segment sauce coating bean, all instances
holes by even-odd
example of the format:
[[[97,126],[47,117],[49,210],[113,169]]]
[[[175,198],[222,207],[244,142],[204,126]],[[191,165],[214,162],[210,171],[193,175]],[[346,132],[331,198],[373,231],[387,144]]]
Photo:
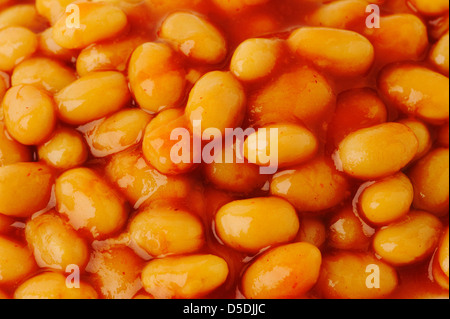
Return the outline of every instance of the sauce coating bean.
[[[190,13],[179,12],[171,15],[164,21],[159,32],[160,37],[174,44],[175,47],[186,56],[198,61],[210,64],[215,64],[219,63],[224,59],[227,52],[227,47],[225,39],[216,27],[201,17]]]
[[[401,63],[387,66],[381,73],[378,80],[378,85],[381,92],[389,102],[403,112],[412,116],[417,116],[430,123],[441,123],[449,120],[449,110],[448,106],[449,96],[449,91],[446,89],[449,85],[449,79],[438,73],[424,67],[408,63]]]
[[[184,209],[167,205],[155,204],[138,213],[132,220],[129,227],[131,237],[141,248],[154,257],[160,257],[177,254],[186,254],[198,251],[203,245],[205,241],[203,227],[201,223],[196,216]]]
[[[376,234],[373,240],[373,246],[376,253],[385,261],[395,266],[400,266],[413,264],[419,262],[432,255],[439,242],[440,236],[442,229],[442,223],[434,216],[426,212],[417,211],[413,211],[401,220],[386,227],[379,230]]]
[[[76,4],[79,11],[79,28],[68,23],[71,12],[65,12],[53,26],[52,36],[55,42],[62,47],[68,49],[78,49],[83,48],[93,43],[112,38],[120,34],[127,26],[127,15],[121,9],[114,6],[103,3],[82,2]]]
[[[277,247],[267,252],[261,256],[249,266],[243,276],[242,281],[242,291],[245,297],[249,299],[288,299],[301,297],[309,291],[314,286],[318,279],[322,260],[321,254],[318,248],[308,243],[296,243]]]
[[[304,27],[293,32],[288,40],[288,44],[292,50],[300,56],[311,62],[317,67],[325,70],[337,76],[353,76],[362,75],[368,72],[374,61],[374,49],[372,45],[366,38],[355,32],[351,31],[328,28],[316,28]]]
[[[103,72],[95,72],[80,78],[64,88],[55,95],[55,101],[57,105],[60,119],[68,124],[77,125],[85,124],[111,114],[124,107],[130,101],[130,95],[126,79],[121,73],[112,71],[107,71]]]
[[[25,233],[27,241],[34,252],[34,255],[39,266],[66,271],[67,266],[72,265],[77,265],[80,269],[84,269],[89,259],[89,247],[85,240],[78,235],[76,231],[55,212],[51,212],[39,216],[27,222]]]
[[[267,198],[255,198],[246,200],[234,201],[220,208],[215,218],[216,231],[219,237],[228,245],[237,250],[246,252],[255,253],[269,246],[288,242],[295,238],[298,232],[300,224],[294,207],[286,201],[275,197]]]
[[[397,123],[386,123],[357,131],[347,136],[340,144],[337,153],[338,166],[342,167],[343,171],[353,177],[366,180],[382,178],[396,173],[405,167],[416,156],[419,144],[414,132],[405,125]]]
[[[66,278],[63,274],[54,272],[43,272],[23,282],[16,290],[14,294],[14,299],[67,299],[71,300],[76,299],[97,299],[98,295],[94,288],[90,285],[84,282],[80,282],[80,288],[78,289],[69,288],[66,283]]]
[[[64,215],[68,218],[71,225],[77,230],[83,229],[89,232],[93,238],[100,238],[111,235],[122,229],[126,221],[127,215],[126,209],[122,197],[93,171],[87,168],[78,168],[67,171],[58,177],[56,181],[55,190],[57,207],[57,211]]]
[[[398,276],[395,269],[387,264],[379,260],[370,254],[363,253],[340,252],[335,254],[325,256],[323,260],[323,266],[320,278],[318,282],[317,287],[324,297],[331,299],[380,299],[387,298],[397,287],[399,283]],[[378,270],[375,275],[380,280],[377,282],[373,282],[369,275],[372,273],[374,268],[368,268],[371,266],[376,266]]]
[[[227,278],[229,272],[227,263],[222,258],[212,255],[191,255],[193,256],[174,257],[170,257],[162,259],[156,259],[148,263],[143,270],[141,278],[144,287],[146,291],[157,299],[186,299],[199,298],[221,286]],[[204,283],[201,285],[197,284],[200,282]]]
[[[45,142],[50,136],[56,124],[56,118],[55,105],[53,100],[45,91],[30,85],[18,85],[8,90],[4,97],[2,105],[5,118],[5,124],[9,134],[16,140],[21,143],[27,145],[36,145]]]
[[[17,163],[0,167],[0,213],[8,216],[19,217],[28,217],[46,207],[50,199],[52,187],[54,179],[52,171],[45,165],[38,163]]]

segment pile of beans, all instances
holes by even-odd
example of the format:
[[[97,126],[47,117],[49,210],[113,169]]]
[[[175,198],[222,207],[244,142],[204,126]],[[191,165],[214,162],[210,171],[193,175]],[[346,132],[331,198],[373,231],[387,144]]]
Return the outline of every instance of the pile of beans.
[[[0,0],[0,298],[79,298],[150,299],[233,298],[264,299],[331,298],[424,298],[449,297],[449,0],[203,0]],[[243,157],[236,145],[222,145],[211,163],[194,161],[200,151],[192,146],[185,162],[173,161],[173,150],[177,143],[172,133],[179,128],[187,132],[189,142],[215,131],[219,141],[231,129],[255,129],[242,144]],[[260,174],[266,157],[278,159],[274,175]],[[272,154],[271,140],[260,132],[264,129],[277,129],[277,154]],[[233,161],[224,161],[225,153],[231,153]]]

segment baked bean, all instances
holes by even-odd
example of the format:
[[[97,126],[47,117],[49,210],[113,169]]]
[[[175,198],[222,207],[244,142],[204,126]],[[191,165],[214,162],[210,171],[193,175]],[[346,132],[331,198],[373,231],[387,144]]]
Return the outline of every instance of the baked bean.
[[[76,231],[55,212],[53,211],[34,218],[27,222],[25,230],[26,239],[35,256],[37,264],[43,268],[51,268],[66,271],[68,265],[77,265],[80,269],[84,269],[89,259],[89,249],[88,245],[84,239],[78,235]]]
[[[262,255],[247,268],[242,278],[242,291],[245,297],[249,299],[288,299],[301,297],[309,291],[316,283],[319,276],[322,259],[320,250],[314,246],[308,243],[296,243],[282,246],[270,250]]]
[[[288,44],[292,51],[311,62],[317,67],[325,70],[337,76],[356,76],[366,74],[372,66],[374,59],[374,49],[371,43],[363,36],[353,31],[319,27],[303,27],[293,32],[288,40]]]
[[[163,22],[159,31],[159,37],[173,43],[176,48],[186,56],[196,61],[212,64],[220,63],[225,57],[227,52],[227,45],[223,36],[217,28],[208,21],[201,17],[190,13],[178,12],[170,15]]]
[[[45,91],[30,85],[18,85],[8,90],[5,96],[2,104],[3,106],[5,125],[10,135],[19,142],[26,145],[36,145],[46,141],[50,136],[56,123],[55,105],[52,98]]]
[[[0,71],[11,72],[15,66],[32,55],[37,49],[38,45],[37,36],[31,31],[23,27],[8,27],[0,30]]]
[[[116,37],[127,27],[127,16],[122,10],[114,6],[103,3],[80,2],[76,4],[79,11],[79,20],[80,26],[78,29],[67,22],[71,19],[71,12],[65,12],[53,26],[52,35],[55,42],[63,48],[72,49],[79,49],[100,41]]]
[[[128,247],[121,245],[114,245],[111,247],[106,247],[93,252],[86,270],[92,277],[93,282],[99,289],[100,294],[103,298],[110,299],[131,299],[142,287],[140,280],[141,271],[144,265],[143,260],[139,257]]]
[[[279,167],[290,167],[304,163],[316,155],[319,146],[318,141],[312,132],[303,126],[292,124],[275,124],[266,126],[262,128],[265,132],[265,143],[264,143],[259,130],[248,137],[244,146],[244,153],[249,162],[264,166],[267,164],[267,156],[271,159],[269,163],[277,162]],[[277,136],[278,146],[275,154],[271,154],[269,150],[272,150],[270,142],[273,138],[271,129],[277,129],[278,134]]]
[[[398,173],[398,174],[385,178],[376,182],[364,189],[359,200],[359,208],[369,222],[376,225],[387,225],[405,216],[409,213],[414,197],[414,191],[412,183],[407,176],[402,173]]]
[[[419,159],[428,153],[432,147],[432,139],[430,131],[426,125],[420,121],[412,118],[407,118],[409,119],[405,119],[398,121],[398,122],[407,126],[414,132],[419,143],[418,152],[415,159]]]
[[[368,2],[359,0],[343,0],[341,1],[333,1],[319,6],[306,16],[306,21],[309,25],[342,29],[352,29],[358,27],[364,23],[366,19],[366,7],[368,6]]]
[[[449,278],[443,271],[439,263],[439,261],[436,257],[436,255],[434,255],[431,266],[432,278],[433,282],[437,283],[441,288],[445,290],[449,290]]]
[[[445,75],[449,75],[449,32],[442,36],[432,49],[430,53],[429,59],[434,66],[442,73]]]
[[[384,123],[387,121],[387,110],[385,105],[378,95],[374,90],[367,88],[362,88],[360,89],[350,89],[338,95],[336,109],[328,129],[328,134],[334,145],[338,146],[343,139],[350,134],[361,129],[366,128]]]
[[[207,294],[221,286],[226,280],[229,272],[227,262],[219,257],[212,255],[191,255],[193,256],[169,257],[150,261],[143,270],[141,278],[144,287],[146,291],[157,299],[190,299],[199,298]]]
[[[122,197],[117,194],[115,190],[104,181],[93,171],[87,168],[78,168],[67,171],[58,177],[55,187],[56,201],[56,205],[58,212],[64,215],[68,218],[71,225],[77,230],[86,230],[96,239],[112,235],[121,229],[125,224],[127,217],[127,212]]]
[[[205,130],[212,128],[217,129],[221,132],[222,136],[225,136],[225,130],[228,128],[233,129],[241,125],[245,115],[245,108],[246,96],[242,85],[235,79],[231,73],[227,72],[213,71],[203,76],[194,86],[190,93],[186,108],[185,113],[195,134],[195,122],[200,121],[202,135]]]
[[[39,52],[46,56],[53,58],[59,59],[65,62],[72,62],[76,60],[77,51],[64,48],[57,44],[54,40],[52,36],[53,28],[49,28],[44,31],[38,35],[38,48]]]
[[[205,240],[203,227],[199,219],[187,210],[180,207],[172,206],[165,204],[154,204],[149,207],[142,210],[133,218],[129,226],[129,230],[131,237],[139,247],[143,249],[152,256],[157,257],[172,255],[186,254],[196,252],[204,245]]]
[[[143,138],[145,128],[152,118],[152,116],[139,109],[125,109],[114,114],[102,120],[84,133],[87,141],[90,146],[91,152],[95,157],[105,157],[117,153],[140,143]],[[91,126],[89,123],[87,127]]]
[[[50,199],[54,179],[51,170],[45,165],[38,163],[17,163],[0,167],[0,213],[8,216],[17,217],[28,217],[46,207]]]
[[[185,86],[186,84],[185,73],[176,54],[168,45],[161,43],[145,43],[136,48],[131,57],[128,71],[130,83],[130,87],[137,102],[141,108],[152,113],[157,113],[166,108],[177,107],[184,95]]]
[[[193,152],[190,148],[191,143],[189,145],[189,158],[185,158],[180,162],[176,161],[172,152],[176,144],[181,143],[186,147],[185,143],[173,140],[173,132],[178,129],[185,129],[188,133],[188,123],[184,115],[183,109],[170,109],[162,112],[153,119],[148,125],[145,130],[142,147],[144,156],[148,162],[162,173],[174,175],[189,172],[195,167],[193,159]],[[189,137],[189,142],[191,142],[191,135]]]
[[[332,162],[326,159],[318,158],[291,170],[284,171],[274,176],[270,188],[271,194],[288,200],[298,211],[305,212],[316,212],[332,208],[344,200],[349,194],[349,184],[345,176],[338,172]]]
[[[416,209],[428,211],[440,216],[448,213],[449,203],[449,148],[444,149],[442,148],[431,152],[425,157],[414,165],[408,173],[414,187],[414,200],[413,204]]]
[[[398,276],[394,268],[376,258],[368,253],[344,252],[339,252],[324,257],[321,274],[317,286],[317,288],[324,297],[330,299],[379,299],[388,298],[395,290],[399,283]],[[374,275],[373,279],[369,276]]]
[[[371,42],[374,46],[377,59],[384,63],[411,60],[417,60],[421,59],[429,44],[428,39],[427,28],[420,18],[412,14],[395,14],[380,18],[380,28],[366,28],[363,33]],[[393,37],[397,40],[392,41]]]
[[[329,246],[337,249],[350,250],[362,250],[367,249],[370,243],[370,237],[364,232],[364,227],[360,219],[354,214],[352,206],[339,209],[329,220],[328,242]]]
[[[32,253],[27,247],[22,245],[7,237],[0,236],[0,284],[13,284],[18,282],[26,277],[36,270],[36,265]]]
[[[231,61],[230,70],[239,80],[246,81],[254,81],[268,76],[276,66],[282,52],[282,43],[280,40],[272,39],[258,39],[249,39],[240,44],[234,53]]]
[[[376,253],[385,261],[395,266],[400,266],[413,264],[421,261],[431,256],[438,245],[442,228],[442,223],[434,216],[426,212],[418,211],[412,211],[405,217],[399,221],[379,230],[375,235],[373,241],[373,246]]]
[[[52,94],[56,93],[77,79],[74,71],[58,62],[48,58],[37,58],[30,58],[16,66],[11,77],[11,83],[13,87],[22,84],[33,85]]]
[[[270,0],[229,0],[225,1],[219,0],[213,0],[214,4],[224,11],[235,14],[240,12],[245,9],[252,6],[263,4],[268,2]]]
[[[217,234],[225,244],[239,251],[252,253],[256,253],[265,248],[271,246],[292,241],[298,233],[300,223],[294,207],[285,200],[274,197],[267,198],[255,198],[244,200],[235,201],[228,204],[219,209],[215,218],[215,222]]]
[[[39,16],[34,5],[30,4],[20,4],[18,5],[12,6],[0,12],[0,30],[6,27],[15,26],[19,26],[27,28],[36,31],[45,27],[45,22],[43,18]]]
[[[115,155],[110,160],[105,169],[106,176],[110,182],[114,183],[124,194],[128,200],[135,208],[144,207],[156,199],[181,199],[186,198],[190,195],[192,188],[192,180],[183,175],[177,176],[168,176],[161,174],[158,170],[147,164],[141,152],[132,149]]]
[[[32,161],[32,152],[30,148],[19,143],[11,138],[7,132],[4,123],[0,121],[0,167],[3,166],[20,162],[28,162]]]
[[[335,101],[335,97],[332,89],[326,78],[315,70],[307,66],[301,66],[283,74],[264,86],[253,94],[250,98],[248,109],[248,121],[255,126],[259,127],[270,124],[291,122],[296,123],[300,120],[307,124],[314,124],[320,121],[327,114],[332,111]]]
[[[425,15],[434,16],[442,14],[449,11],[449,5],[448,1],[444,0],[436,0],[432,1],[422,0],[410,0],[410,1],[417,10],[421,13]]]
[[[447,277],[449,277],[449,227],[447,227],[447,228],[443,237],[442,237],[437,256],[439,263],[440,267]]]
[[[259,166],[248,162],[244,159],[238,160],[236,148],[236,144],[232,145],[225,145],[215,156],[212,160],[212,163],[204,164],[203,169],[204,176],[211,184],[220,189],[235,193],[248,194],[261,189],[268,181],[268,176],[261,174]],[[227,161],[227,154],[232,154],[232,161]]]
[[[47,271],[39,274],[23,282],[16,290],[14,294],[14,299],[82,299],[97,299],[98,295],[94,288],[89,284],[82,281],[79,288],[69,288],[66,282],[67,279],[62,273],[50,272]]]
[[[323,246],[326,240],[327,233],[326,232],[326,228],[323,222],[319,218],[311,217],[304,217],[301,219],[299,232],[297,236],[296,241],[301,242],[306,242],[312,244],[317,247],[320,248]]]
[[[349,135],[340,143],[337,154],[339,165],[349,175],[356,178],[368,180],[372,179],[376,179],[392,175],[404,168],[416,156],[419,144],[414,132],[405,125],[397,123],[386,123],[357,131]]]
[[[433,124],[448,121],[449,117],[449,110],[448,106],[449,96],[449,92],[447,89],[449,86],[449,79],[442,75],[427,68],[409,63],[392,64],[385,68],[381,73],[378,80],[378,85],[381,92],[389,102],[403,112],[410,115],[419,117],[428,122]]]
[[[127,69],[129,59],[134,50],[140,45],[145,42],[144,38],[136,36],[134,37],[128,37],[92,45],[82,50],[77,58],[76,65],[77,72],[81,77],[91,72],[114,70],[122,72]]]
[[[96,120],[113,113],[124,107],[130,101],[130,96],[128,86],[126,79],[121,73],[112,71],[92,73],[80,78],[63,89],[55,95],[55,99],[61,120],[69,124],[78,125],[87,123]]]
[[[74,2],[74,0],[36,0],[35,3],[36,9],[39,14],[44,17],[53,25],[54,25],[65,12],[68,5]]]
[[[38,146],[38,153],[39,159],[43,161],[48,165],[57,169],[65,170],[77,167],[85,163],[88,157],[88,151],[87,146],[82,136],[76,131],[70,128],[61,127],[56,129],[49,141]]]

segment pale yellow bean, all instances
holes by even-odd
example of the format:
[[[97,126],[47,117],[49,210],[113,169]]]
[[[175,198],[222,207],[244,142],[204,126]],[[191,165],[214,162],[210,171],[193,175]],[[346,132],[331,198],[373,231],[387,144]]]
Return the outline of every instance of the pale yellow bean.
[[[389,102],[403,112],[412,116],[417,116],[430,123],[435,124],[441,124],[449,119],[449,110],[448,106],[449,102],[449,79],[441,74],[424,67],[409,63],[401,63],[388,66],[381,72],[378,81],[378,86],[380,91]]]
[[[38,145],[48,140],[56,124],[56,119],[55,104],[52,97],[43,90],[31,85],[24,84],[10,88],[5,95],[2,103],[4,116],[5,125],[10,135],[19,142],[25,145]]]
[[[40,58],[30,58],[16,66],[11,77],[11,85],[15,86],[23,84],[33,85],[41,89],[43,89],[52,94],[56,93],[76,80],[77,78],[74,71],[66,66],[52,59],[38,57]]]
[[[143,109],[152,113],[157,113],[167,108],[172,108],[178,106],[184,96],[184,92],[186,84],[186,73],[180,63],[179,57],[167,44],[159,43],[145,43],[135,49],[130,59],[128,72],[131,90],[139,106]]]
[[[118,72],[110,71],[92,73],[80,78],[63,89],[55,95],[55,100],[61,120],[69,124],[76,125],[85,124],[111,114],[124,107],[130,101],[130,94],[127,81],[124,75]]]
[[[154,204],[149,207],[139,212],[131,221],[129,227],[129,232],[133,241],[153,257],[161,257],[169,255],[175,255],[193,253],[197,251],[204,245],[205,239],[202,223],[197,217],[187,210],[182,208],[165,204]]]
[[[386,262],[395,266],[401,266],[414,264],[422,261],[431,256],[438,245],[442,228],[442,224],[439,219],[430,213],[419,211],[412,211],[405,217],[399,221],[379,230],[375,235],[373,242],[373,246],[376,253]]]
[[[294,207],[286,201],[282,199],[274,197],[267,198],[257,198],[235,201],[228,204],[220,208],[215,218],[216,231],[218,235],[226,245],[243,252],[256,253],[266,247],[288,242],[294,239],[298,232],[300,223]]]
[[[379,299],[388,298],[395,290],[399,284],[399,279],[395,268],[379,260],[374,256],[368,253],[339,252],[324,257],[321,274],[317,286],[317,288],[324,298],[333,299]]]
[[[9,238],[0,235],[0,284],[15,284],[31,274],[37,268],[31,251],[25,246]]]
[[[408,174],[414,186],[414,200],[413,204],[416,209],[428,211],[440,216],[447,214],[449,206],[449,148],[439,148],[429,153],[428,155],[414,165]]]
[[[414,191],[412,183],[407,176],[402,173],[397,174],[378,181],[366,188],[364,190],[359,199],[359,204],[360,210],[367,219],[367,220],[376,225],[387,225],[405,216],[409,213],[414,197]]]
[[[90,233],[93,238],[99,239],[110,236],[122,229],[127,219],[127,212],[123,198],[110,186],[93,171],[87,168],[78,168],[67,171],[58,177],[55,187],[56,203],[57,211],[64,215],[68,218],[71,225],[77,230],[84,230]]]
[[[75,5],[79,13],[79,27],[71,24],[78,22],[73,18],[74,10],[67,10],[70,12],[65,12],[53,26],[52,34],[53,38],[57,44],[64,48],[71,49],[78,49],[86,47],[91,44],[104,40],[116,37],[126,28],[128,23],[127,16],[120,8],[104,3],[81,2]]]
[[[316,283],[319,276],[322,259],[320,250],[314,246],[308,243],[297,243],[277,247],[268,251],[253,262],[245,272],[242,278],[242,291],[245,297],[249,299],[283,299],[302,298]]]
[[[50,268],[65,271],[69,265],[76,265],[83,271],[88,261],[90,252],[87,242],[81,237],[77,233],[72,227],[59,216],[60,215],[53,211],[34,218],[27,222],[25,230],[26,239],[35,256],[37,264],[43,268]]]
[[[226,281],[229,271],[226,261],[219,257],[212,255],[191,255],[193,256],[173,257],[169,257],[161,259],[156,259],[149,262],[142,272],[141,280],[146,291],[157,299],[186,299],[201,298],[219,287]]]
[[[32,55],[37,50],[38,44],[37,36],[31,31],[23,27],[8,27],[0,30],[0,71],[11,72],[15,66]]]
[[[316,27],[318,28],[304,27],[293,32],[288,40],[288,44],[292,51],[309,61],[318,67],[337,76],[356,76],[366,74],[372,66],[374,59],[374,49],[371,43],[364,37],[356,32],[337,29]]]
[[[245,81],[254,81],[268,76],[276,66],[282,52],[282,41],[275,39],[258,39],[249,39],[240,44],[234,53],[231,61],[230,68],[231,72],[240,80]]]
[[[246,98],[244,90],[241,84],[234,77],[231,73],[227,72],[213,71],[205,75],[196,83],[191,92],[186,106],[185,113],[195,134],[194,125],[196,121],[200,123],[201,127],[201,133],[210,128],[218,129],[224,137],[227,129],[233,129],[240,126],[245,116],[245,106]]]
[[[38,163],[16,163],[6,166],[0,167],[0,213],[8,216],[19,217],[28,217],[37,212],[45,208],[49,202],[54,181],[53,173],[46,165]]]
[[[417,153],[419,144],[414,132],[405,125],[397,123],[386,123],[357,131],[347,136],[340,144],[337,153],[337,165],[341,167],[347,174],[353,177],[366,180],[376,179],[393,175],[402,169],[413,160]]]
[[[14,293],[14,299],[67,299],[71,300],[76,299],[98,299],[98,294],[94,288],[89,284],[81,280],[79,288],[69,288],[67,284],[67,279],[63,274],[54,272],[43,272],[25,281],[18,287]]]
[[[210,22],[199,16],[191,13],[178,12],[171,15],[165,19],[160,29],[159,34],[161,38],[173,43],[176,48],[185,55],[193,60],[210,64],[215,64],[219,63],[225,58],[227,51],[227,44],[221,32],[213,25]]]

